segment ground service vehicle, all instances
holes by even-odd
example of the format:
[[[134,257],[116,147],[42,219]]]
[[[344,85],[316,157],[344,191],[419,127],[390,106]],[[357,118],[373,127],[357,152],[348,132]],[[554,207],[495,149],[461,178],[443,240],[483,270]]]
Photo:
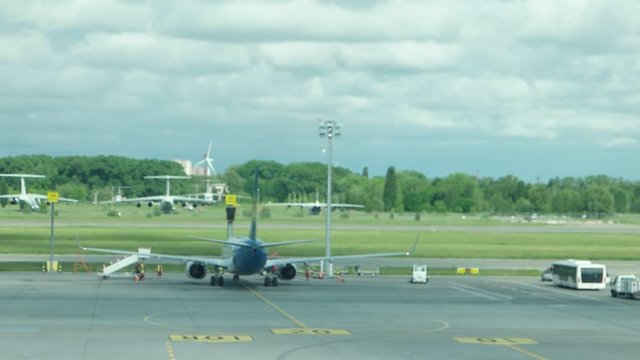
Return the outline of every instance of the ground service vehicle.
[[[422,283],[426,284],[428,281],[427,265],[414,265],[413,268],[412,276],[411,281],[413,283]]]
[[[586,289],[597,290],[606,288],[606,266],[603,264],[594,264],[589,261],[575,260],[567,260],[553,263],[552,267],[553,277],[553,284],[557,286],[579,289]]]
[[[634,275],[631,274],[627,275],[617,275],[611,285],[611,297],[617,297],[640,298],[640,279]]]

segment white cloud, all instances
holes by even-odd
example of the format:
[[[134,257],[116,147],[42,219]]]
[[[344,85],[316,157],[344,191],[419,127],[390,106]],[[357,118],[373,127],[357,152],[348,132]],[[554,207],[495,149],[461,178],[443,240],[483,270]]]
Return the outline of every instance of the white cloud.
[[[189,0],[178,2],[100,1],[69,1],[7,1],[0,16],[0,131],[8,119],[31,118],[45,130],[47,119],[111,123],[104,133],[125,127],[143,151],[152,121],[161,129],[174,129],[177,123],[185,135],[194,128],[193,138],[206,137],[240,127],[247,137],[268,139],[281,136],[283,129],[296,134],[318,117],[340,121],[359,134],[365,133],[371,154],[377,152],[375,145],[411,136],[421,140],[413,144],[436,142],[472,146],[528,141],[562,146],[567,143],[612,151],[638,146],[634,139],[640,139],[640,97],[636,88],[640,78],[640,23],[638,2],[570,1],[485,1],[478,7],[463,1],[382,1],[378,2],[272,1],[235,1],[213,2]],[[69,147],[84,142],[87,135],[68,138]],[[273,148],[285,147],[294,137],[284,137]],[[343,146],[364,146],[360,138]],[[126,151],[126,141],[117,150]]]
[[[637,139],[633,138],[625,137],[621,137],[617,138],[613,138],[607,141],[603,142],[604,146],[608,147],[609,148],[634,148],[638,147],[639,143]]]

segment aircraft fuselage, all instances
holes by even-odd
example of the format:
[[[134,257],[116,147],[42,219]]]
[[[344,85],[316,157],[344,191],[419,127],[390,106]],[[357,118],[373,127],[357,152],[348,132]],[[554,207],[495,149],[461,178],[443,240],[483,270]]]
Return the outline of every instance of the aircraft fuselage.
[[[231,260],[227,271],[233,274],[242,275],[251,275],[260,273],[263,270],[267,260],[267,254],[264,249],[259,247],[261,243],[259,240],[245,239],[241,242],[252,247],[245,247],[230,245],[224,245],[222,253],[223,257],[230,257]]]

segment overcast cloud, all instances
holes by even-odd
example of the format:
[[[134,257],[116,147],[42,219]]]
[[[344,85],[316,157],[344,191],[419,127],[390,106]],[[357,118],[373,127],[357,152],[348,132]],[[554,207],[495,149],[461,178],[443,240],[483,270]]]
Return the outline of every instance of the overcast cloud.
[[[27,154],[68,155],[119,155],[138,158],[198,160],[211,140],[217,170],[255,158],[286,163],[297,161],[325,161],[324,141],[318,138],[316,119],[335,120],[343,125],[343,135],[335,143],[334,162],[358,172],[368,165],[370,174],[383,175],[389,165],[401,170],[417,170],[432,178],[458,172],[495,177],[512,174],[529,181],[553,177],[601,174],[640,180],[637,156],[640,144],[640,2],[634,1],[297,1],[4,1],[0,17],[0,157]]]

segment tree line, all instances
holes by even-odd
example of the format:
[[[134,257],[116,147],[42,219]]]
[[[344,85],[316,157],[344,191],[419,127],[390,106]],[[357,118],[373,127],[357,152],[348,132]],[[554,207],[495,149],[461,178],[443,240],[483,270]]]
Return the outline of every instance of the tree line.
[[[443,177],[429,178],[420,172],[409,170],[398,171],[393,167],[388,168],[386,176],[370,176],[366,167],[359,173],[340,167],[333,167],[333,201],[365,205],[366,211],[484,213],[509,215],[526,213],[601,216],[617,213],[640,213],[640,182],[600,175],[577,178],[572,177],[554,178],[545,183],[528,183],[513,175],[504,176],[496,179],[456,173]],[[89,201],[96,196],[101,200],[110,199],[116,187],[125,186],[124,194],[130,197],[156,195],[165,192],[165,182],[156,180],[143,180],[146,175],[184,175],[183,167],[173,161],[132,159],[118,156],[76,156],[54,157],[35,155],[0,158],[0,173],[30,173],[46,175],[46,179],[31,179],[27,185],[30,192],[57,190],[62,196]],[[326,201],[326,163],[306,162],[283,164],[273,161],[251,160],[239,165],[231,166],[214,180],[225,182],[232,193],[252,195],[254,171],[259,170],[261,200],[278,202],[289,201],[314,201],[317,195],[321,201]],[[204,191],[204,178],[196,177],[189,181],[172,181],[172,194],[186,194]],[[0,194],[19,191],[19,180],[0,178]]]

